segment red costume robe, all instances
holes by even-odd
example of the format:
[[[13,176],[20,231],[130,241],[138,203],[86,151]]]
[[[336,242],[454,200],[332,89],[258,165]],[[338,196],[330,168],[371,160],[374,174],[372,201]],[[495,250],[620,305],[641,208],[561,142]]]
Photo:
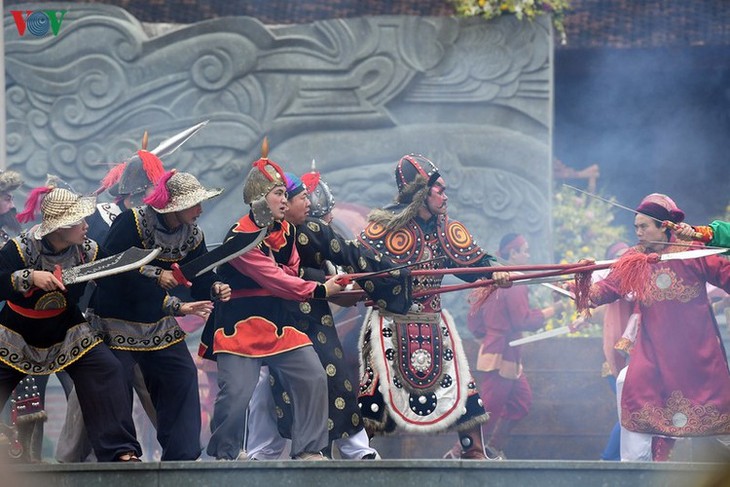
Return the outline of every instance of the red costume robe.
[[[730,292],[730,261],[717,255],[698,259],[663,261],[653,265],[645,299],[639,303],[641,321],[635,345],[632,351],[622,395],[621,414],[622,425],[630,431],[676,437],[730,434],[730,372],[725,351],[706,293],[706,281]],[[596,306],[621,298],[616,275],[612,273],[604,280],[592,286],[590,296]],[[684,247],[667,247],[664,252],[682,251]],[[640,246],[634,250],[644,251]]]

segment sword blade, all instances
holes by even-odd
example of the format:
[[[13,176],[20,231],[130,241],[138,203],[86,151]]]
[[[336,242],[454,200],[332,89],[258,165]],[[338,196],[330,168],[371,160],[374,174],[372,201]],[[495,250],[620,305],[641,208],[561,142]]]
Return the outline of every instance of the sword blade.
[[[514,340],[509,342],[509,346],[513,347],[542,340],[569,333],[571,331],[569,326],[564,326],[557,328],[542,332],[526,337]]]
[[[513,281],[513,285],[532,285],[539,284],[541,285],[546,283],[561,282],[568,281],[573,279],[573,275],[558,275],[556,276],[552,276],[537,278],[529,278],[518,280]]]
[[[152,261],[161,251],[161,249],[142,249],[133,247],[125,251],[102,259],[61,270],[61,281],[66,285],[83,282],[108,276],[136,269]]]
[[[234,236],[215,249],[182,266],[175,264],[172,265],[173,274],[179,283],[189,286],[192,279],[209,271],[220,265],[229,261],[247,252],[257,246],[264,238],[266,234],[265,228],[256,233],[239,233]]]
[[[563,185],[573,190],[604,202],[608,204],[628,211],[634,214],[641,214],[655,221],[660,223],[664,223],[664,221],[636,210],[628,207],[595,194],[564,183]]]
[[[665,261],[701,258],[726,252],[727,249],[721,248],[703,248],[701,249],[685,251],[662,254],[660,254],[660,260]]]

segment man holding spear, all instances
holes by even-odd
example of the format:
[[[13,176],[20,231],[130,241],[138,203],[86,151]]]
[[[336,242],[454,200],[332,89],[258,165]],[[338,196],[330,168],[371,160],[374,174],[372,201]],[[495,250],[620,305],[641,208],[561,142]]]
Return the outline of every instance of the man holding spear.
[[[392,431],[397,427],[416,432],[429,433],[452,429],[458,432],[462,459],[486,459],[480,427],[488,418],[469,370],[467,360],[453,320],[441,306],[440,295],[426,294],[415,300],[410,312],[404,315],[394,314],[378,306],[368,313],[361,337],[362,348],[360,402],[366,426],[372,432]],[[491,257],[480,248],[462,223],[448,219],[446,185],[434,164],[423,156],[411,154],[400,159],[395,170],[398,193],[395,204],[370,214],[368,225],[358,238],[363,245],[387,256],[398,265],[430,261],[418,267],[428,271],[444,267],[489,267]],[[426,293],[441,286],[442,275],[425,275],[413,279],[413,290]],[[499,286],[509,286],[508,273],[483,271],[458,276],[464,280],[473,281],[481,277],[492,277]]]
[[[677,245],[667,226],[677,226],[684,218],[684,214],[668,196],[654,193],[645,197],[636,209],[635,228],[639,244],[624,255],[605,279],[591,286],[589,296],[591,304],[596,306],[614,301],[631,292],[637,302],[641,317],[629,364],[618,378],[621,427],[621,459],[637,461],[664,461],[668,459],[676,437],[724,435],[730,433],[730,372],[725,351],[707,297],[706,282],[730,292],[730,262],[715,255],[686,260],[679,259],[669,260],[665,256],[680,252],[687,247]],[[659,254],[660,261],[650,266],[642,265],[648,254]]]

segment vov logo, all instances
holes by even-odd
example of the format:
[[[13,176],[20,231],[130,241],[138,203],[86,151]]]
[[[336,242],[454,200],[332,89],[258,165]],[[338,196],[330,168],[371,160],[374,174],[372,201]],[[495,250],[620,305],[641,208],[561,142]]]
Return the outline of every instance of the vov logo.
[[[24,11],[14,10],[10,11],[15,22],[18,32],[21,37],[25,36],[26,31],[37,37],[42,37],[48,34],[49,30],[56,36],[57,36],[67,10],[38,10],[34,11],[28,10]]]

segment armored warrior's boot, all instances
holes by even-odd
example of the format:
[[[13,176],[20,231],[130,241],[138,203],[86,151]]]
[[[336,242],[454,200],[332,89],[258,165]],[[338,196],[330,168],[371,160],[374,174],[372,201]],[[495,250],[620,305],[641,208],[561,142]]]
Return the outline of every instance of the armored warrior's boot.
[[[41,461],[41,456],[43,432],[43,424],[47,419],[35,379],[31,376],[26,376],[16,387],[13,394],[11,415],[17,430],[17,438],[22,448],[22,454],[18,461],[25,463],[35,463]]]
[[[653,461],[658,462],[664,462],[668,461],[670,456],[671,452],[676,440],[674,438],[670,438],[658,436],[654,436],[652,439],[651,449],[652,451],[652,457]]]
[[[493,460],[497,458],[491,458],[485,451],[481,428],[479,424],[467,430],[458,432],[459,438],[459,444],[461,449],[459,457],[460,459],[483,460]]]
[[[34,377],[27,376],[16,386],[11,396],[10,405],[11,425],[9,437],[10,441],[8,453],[11,459],[22,463],[41,462],[41,452],[43,444],[43,424],[47,418]]]

